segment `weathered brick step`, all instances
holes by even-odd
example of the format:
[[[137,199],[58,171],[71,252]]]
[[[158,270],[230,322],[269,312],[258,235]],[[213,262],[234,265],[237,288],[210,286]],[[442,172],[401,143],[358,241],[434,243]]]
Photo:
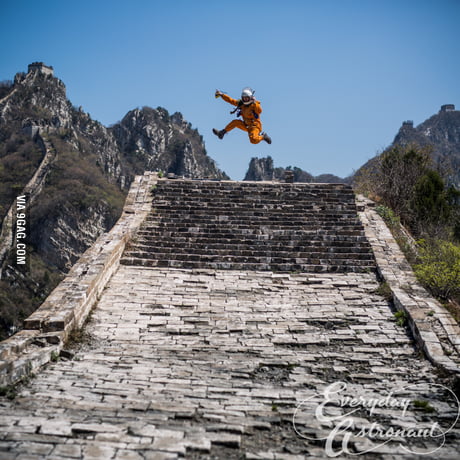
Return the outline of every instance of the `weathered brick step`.
[[[275,218],[279,216],[283,217],[303,220],[305,217],[332,218],[352,219],[356,217],[356,210],[350,209],[339,209],[335,208],[325,209],[318,209],[303,208],[283,210],[276,208],[231,206],[231,205],[219,207],[215,206],[181,207],[177,207],[173,204],[164,207],[154,206],[154,212],[148,219],[150,220],[155,219],[156,215],[184,216],[201,218],[203,215],[214,216],[219,216],[226,215],[230,216],[247,215],[259,216],[265,218]]]
[[[287,242],[294,241],[308,242],[309,241],[340,241],[347,240],[357,242],[359,241],[364,242],[365,238],[360,229],[338,231],[334,232],[325,229],[317,232],[301,233],[284,230],[275,232],[262,231],[255,231],[249,229],[232,232],[221,229],[177,228],[179,229],[166,229],[155,232],[139,232],[138,238],[143,238],[147,241],[154,241],[158,239],[175,239],[184,238],[195,241],[202,239],[203,241],[216,240],[216,241],[229,240],[233,241],[240,240],[248,240],[281,241]]]
[[[328,200],[315,198],[307,199],[303,197],[299,197],[295,199],[290,199],[283,200],[283,197],[275,197],[257,200],[253,199],[233,198],[229,196],[224,199],[218,196],[209,195],[205,197],[197,196],[188,196],[184,197],[178,202],[178,197],[166,197],[162,195],[156,195],[156,201],[158,206],[167,206],[172,203],[176,203],[183,207],[197,207],[197,202],[206,207],[213,206],[218,207],[223,205],[227,202],[233,207],[242,207],[272,209],[299,209],[303,208],[318,209],[353,209],[356,205],[354,201],[349,201],[337,198]]]
[[[198,248],[186,250],[175,250],[172,248],[165,248],[163,247],[156,250],[145,250],[141,248],[133,248],[125,253],[125,257],[138,257],[146,259],[153,259],[158,258],[160,253],[164,257],[174,259],[178,258],[184,260],[193,256],[202,256],[218,258],[227,256],[264,260],[268,257],[282,259],[286,261],[294,261],[298,259],[317,259],[340,260],[344,259],[353,261],[374,261],[373,253],[359,252],[341,252],[313,251],[309,253],[305,252],[289,252],[272,250],[228,249],[223,248],[210,250],[205,248],[201,249]]]
[[[297,211],[306,210],[349,210],[351,211],[356,207],[354,202],[347,203],[342,200],[327,201],[311,200],[307,200],[299,199],[295,201],[285,201],[280,204],[280,199],[267,200],[263,201],[253,201],[238,199],[231,200],[230,196],[227,201],[216,197],[209,197],[209,200],[206,200],[201,197],[185,197],[177,203],[177,196],[175,199],[165,200],[163,196],[159,196],[155,203],[154,207],[160,209],[167,208],[174,204],[180,209],[214,208],[218,209],[225,207],[228,200],[228,208],[268,209],[267,210],[275,209],[280,211],[285,210]]]
[[[189,245],[208,246],[212,245],[237,247],[239,245],[248,245],[272,247],[282,247],[291,250],[306,247],[313,248],[324,247],[333,248],[331,247],[369,248],[365,236],[357,235],[353,236],[347,235],[332,235],[313,237],[295,237],[287,235],[272,236],[264,234],[256,235],[236,235],[210,234],[198,233],[190,234],[181,233],[183,234],[165,235],[165,234],[155,237],[147,235],[138,237],[133,244],[141,244],[147,246],[170,245]]]
[[[319,263],[276,263],[272,262],[266,263],[256,262],[258,263],[244,262],[232,259],[224,261],[220,260],[215,262],[199,260],[194,261],[190,260],[152,259],[144,259],[136,257],[123,257],[120,264],[127,265],[135,265],[147,267],[162,267],[191,269],[240,270],[253,270],[283,272],[295,272],[299,271],[312,273],[331,272],[366,272],[375,268],[372,262],[357,264],[352,261],[348,261],[348,263],[339,264],[323,260]]]
[[[213,197],[219,200],[238,200],[248,202],[274,202],[276,201],[285,203],[295,201],[328,203],[326,202],[349,203],[354,202],[354,196],[353,192],[325,192],[299,191],[291,192],[274,190],[270,191],[250,192],[242,190],[233,191],[217,190],[195,190],[191,189],[173,190],[158,188],[153,194],[159,196],[164,200],[172,200],[177,199],[177,196],[182,196],[184,200],[191,201],[201,200],[206,201],[211,201]]]
[[[276,235],[304,236],[308,237],[316,235],[363,235],[362,229],[357,226],[342,226],[324,225],[320,226],[312,225],[299,228],[298,226],[284,227],[267,225],[253,226],[243,224],[241,225],[216,225],[211,223],[207,225],[198,225],[191,223],[181,223],[179,222],[174,225],[161,225],[155,228],[140,230],[139,235],[146,235],[150,234],[155,236],[185,233],[191,234],[202,233],[200,234],[231,235],[236,236],[265,234]]]
[[[193,205],[188,205],[184,203],[178,204],[170,203],[161,205],[156,204],[153,208],[156,212],[164,211],[172,215],[210,215],[210,211],[218,215],[225,214],[233,215],[240,212],[247,214],[254,214],[264,216],[271,216],[284,215],[290,217],[299,217],[312,214],[320,216],[344,217],[351,217],[356,216],[356,209],[349,207],[345,207],[331,206],[327,207],[311,206],[295,206],[279,208],[275,205],[269,206],[265,204],[250,206],[242,204],[237,205],[231,202],[222,204],[218,203],[211,203],[204,205],[200,202]]]
[[[307,241],[311,239],[316,240],[322,239],[327,241],[342,240],[347,237],[352,241],[365,241],[365,237],[360,229],[340,230],[329,230],[325,229],[309,232],[296,233],[295,231],[291,233],[285,230],[277,232],[273,231],[268,233],[263,231],[255,232],[251,229],[236,231],[220,229],[215,229],[191,228],[187,227],[183,228],[166,229],[155,232],[139,232],[137,236],[154,240],[162,237],[173,238],[181,238],[181,237],[193,239],[200,238],[218,240],[258,239],[263,239],[267,240],[276,239],[282,239],[286,241],[301,239]]]
[[[354,203],[354,196],[352,192],[350,193],[335,192],[331,193],[323,192],[315,193],[299,191],[294,193],[273,191],[271,192],[249,193],[245,191],[227,192],[220,190],[198,191],[185,189],[180,191],[178,190],[174,191],[157,189],[153,194],[158,196],[163,200],[170,200],[174,201],[179,196],[183,196],[185,201],[214,201],[213,197],[218,201],[222,201],[226,200],[257,203],[268,202],[288,203],[292,202],[317,203],[327,203],[332,202],[344,204],[349,204]]]
[[[205,224],[209,223],[222,225],[229,224],[242,224],[254,227],[260,225],[295,226],[302,227],[305,225],[329,225],[334,224],[338,226],[343,225],[359,225],[359,220],[355,217],[351,217],[338,215],[324,216],[319,215],[287,216],[283,215],[269,216],[245,213],[239,213],[231,214],[227,212],[226,214],[194,215],[175,214],[167,215],[167,221],[165,215],[161,218],[156,220],[152,219],[146,222],[143,228],[153,225],[154,227],[157,222],[175,223],[180,222],[186,223]],[[250,217],[251,221],[247,221]]]
[[[342,194],[338,193],[333,195],[321,194],[308,194],[304,193],[294,194],[279,193],[267,194],[228,193],[226,194],[219,191],[213,191],[207,194],[190,192],[185,190],[182,194],[165,190],[152,193],[157,199],[160,204],[178,201],[176,197],[181,196],[180,203],[186,203],[192,205],[197,202],[214,203],[219,204],[227,201],[237,204],[243,203],[247,205],[268,204],[280,206],[297,206],[301,204],[308,206],[313,205],[329,206],[334,205],[342,206],[346,207],[351,206],[355,206],[354,193]]]
[[[178,218],[162,219],[155,223],[146,223],[141,229],[154,229],[160,226],[165,227],[179,224],[183,227],[187,226],[202,227],[210,226],[217,227],[243,227],[256,229],[263,226],[272,228],[295,227],[299,229],[308,228],[315,228],[323,226],[334,226],[338,228],[362,227],[357,220],[345,220],[341,221],[336,219],[326,220],[309,219],[304,221],[285,220],[251,219],[243,217],[221,220],[211,218],[207,219],[182,219]]]
[[[271,223],[274,225],[297,225],[301,226],[310,224],[335,223],[338,225],[347,224],[360,225],[356,212],[347,214],[341,212],[328,214],[314,213],[307,212],[287,214],[274,211],[267,212],[263,211],[247,212],[231,211],[228,209],[224,212],[215,213],[212,211],[205,211],[201,210],[197,213],[169,211],[168,210],[160,211],[156,210],[154,214],[146,221],[144,225],[155,224],[159,221],[166,221],[175,222],[180,221],[189,222],[206,223],[208,222],[225,224],[227,222],[235,223],[242,222],[254,226],[266,223]]]
[[[357,213],[356,209],[351,207],[340,207],[336,205],[327,207],[311,206],[293,206],[281,208],[274,205],[270,206],[265,204],[261,205],[250,205],[243,203],[236,205],[231,202],[227,204],[198,202],[198,203],[191,205],[185,203],[177,204],[172,203],[153,206],[154,213],[148,217],[149,220],[154,219],[156,214],[164,214],[182,216],[201,216],[205,215],[214,216],[228,215],[231,216],[243,214],[261,216],[267,218],[282,216],[289,218],[295,218],[302,219],[306,216],[354,218]]]
[[[245,188],[249,188],[252,187],[257,189],[262,188],[269,188],[273,187],[286,188],[302,188],[306,187],[319,188],[326,188],[327,190],[345,188],[349,188],[349,185],[341,182],[337,183],[311,182],[310,183],[302,182],[287,183],[264,181],[240,181],[224,180],[202,179],[191,179],[187,178],[179,179],[162,178],[156,183],[159,185],[167,184],[173,186],[187,186],[203,188],[205,187],[234,188],[237,186]]]
[[[206,210],[227,211],[244,210],[251,211],[253,210],[297,213],[306,212],[356,212],[355,207],[355,203],[344,204],[343,201],[339,201],[331,203],[326,202],[312,202],[300,200],[292,203],[284,202],[281,206],[279,200],[255,202],[242,201],[234,200],[222,201],[217,198],[208,201],[198,198],[191,200],[189,196],[187,199],[181,199],[180,203],[173,200],[163,201],[160,197],[156,200],[153,208],[158,210],[171,209],[173,208],[179,211],[193,211]]]
[[[202,251],[197,250],[180,252],[168,252],[162,247],[159,252],[152,252],[136,250],[126,252],[124,258],[134,257],[149,260],[173,260],[192,261],[192,260],[213,262],[224,261],[234,261],[248,263],[275,263],[318,264],[323,263],[330,264],[343,265],[368,263],[373,263],[374,258],[371,254],[357,253],[325,253],[321,252],[315,253],[280,253],[269,251],[260,252],[246,251],[232,251],[228,250]]]
[[[277,241],[271,241],[263,240],[253,241],[225,242],[216,240],[204,241],[199,242],[187,240],[169,240],[165,239],[161,240],[147,241],[140,239],[130,247],[142,250],[156,250],[157,247],[172,249],[176,248],[183,249],[191,249],[199,247],[203,247],[210,250],[221,249],[227,249],[238,250],[250,247],[257,248],[262,247],[272,250],[283,250],[287,252],[305,252],[309,251],[318,252],[341,253],[346,252],[353,253],[358,252],[367,253],[371,253],[371,249],[367,246],[363,245],[357,245],[352,242],[346,242],[338,241],[333,244],[326,244],[323,242],[307,242],[303,244],[294,241],[289,243]]]
[[[329,254],[352,253],[362,253],[367,254],[372,252],[367,245],[351,244],[348,241],[347,244],[315,244],[294,242],[290,244],[285,244],[279,241],[261,240],[248,240],[235,242],[215,240],[203,241],[184,241],[167,240],[160,242],[153,242],[138,241],[130,247],[146,251],[150,250],[155,251],[160,247],[168,250],[189,251],[195,249],[201,251],[206,250],[208,251],[222,249],[235,251],[242,250],[251,250],[280,251],[288,253],[324,252]]]
[[[156,185],[156,190],[165,187],[170,190],[176,189],[197,190],[201,191],[218,189],[221,191],[227,191],[234,192],[238,190],[243,190],[245,191],[252,190],[258,193],[262,193],[268,191],[284,192],[307,191],[321,191],[325,193],[330,193],[348,191],[352,189],[349,185],[341,183],[334,184],[322,183],[271,183],[255,181],[219,181],[199,180],[195,181],[186,179],[182,180],[178,180],[160,179]]]
[[[290,203],[296,201],[307,203],[327,203],[332,202],[345,204],[353,203],[354,198],[353,193],[346,194],[338,193],[307,193],[303,192],[297,193],[253,193],[253,194],[245,192],[227,193],[218,190],[207,193],[196,192],[188,190],[178,191],[159,190],[153,193],[165,200],[175,200],[180,193],[186,201],[195,201],[199,200],[206,201],[212,201],[213,196],[217,201],[230,200],[259,203],[264,202],[277,202]]]
[[[194,253],[188,252],[181,253],[175,252],[170,253],[159,247],[157,252],[135,251],[126,251],[124,257],[138,257],[144,259],[165,259],[188,260],[216,261],[220,260],[224,261],[235,260],[255,263],[268,260],[279,263],[299,263],[299,261],[328,261],[328,263],[336,262],[340,264],[359,263],[365,263],[374,261],[372,254],[358,253],[344,253],[340,254],[330,253],[320,253],[304,254],[301,258],[301,254],[289,253],[280,253],[269,251],[254,252],[250,251],[238,251],[234,252],[225,250],[221,250],[214,252],[205,252],[195,251]]]
[[[333,230],[338,231],[354,231],[363,227],[358,224],[353,222],[344,222],[340,224],[332,222],[317,222],[313,221],[299,225],[295,224],[291,225],[288,221],[283,225],[271,222],[259,222],[255,224],[248,219],[236,222],[221,222],[209,220],[208,222],[184,221],[179,220],[175,221],[160,220],[157,225],[147,226],[142,226],[141,231],[166,231],[177,228],[186,229],[209,229],[216,231],[222,230],[223,232],[231,230],[235,232],[238,231],[251,230],[255,232],[259,230],[268,231],[283,231],[307,233],[312,233],[324,231],[329,232]]]
[[[289,236],[280,236],[275,238],[268,235],[255,235],[251,238],[243,238],[241,235],[237,237],[227,237],[199,234],[192,236],[162,235],[157,238],[150,236],[139,237],[133,244],[141,244],[155,247],[173,245],[183,245],[187,244],[192,245],[206,246],[213,245],[221,246],[250,245],[260,245],[277,247],[278,246],[288,248],[292,250],[305,247],[350,247],[354,248],[358,247],[369,248],[365,236],[349,236],[331,235],[327,237],[308,238],[293,238]]]
[[[344,223],[340,225],[332,222],[312,222],[301,225],[294,223],[291,226],[287,221],[284,225],[268,222],[262,222],[257,225],[252,225],[249,221],[235,222],[225,222],[225,223],[213,221],[206,222],[184,221],[179,220],[171,222],[159,222],[158,225],[146,225],[142,227],[140,231],[144,233],[172,232],[177,231],[202,232],[231,233],[260,233],[295,234],[299,235],[304,234],[319,234],[333,231],[336,233],[355,232],[362,229],[362,227],[353,223]]]

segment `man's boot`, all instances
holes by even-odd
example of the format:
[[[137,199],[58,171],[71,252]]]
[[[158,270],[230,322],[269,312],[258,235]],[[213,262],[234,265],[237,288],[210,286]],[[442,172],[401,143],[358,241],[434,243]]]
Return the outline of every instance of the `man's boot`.
[[[220,130],[220,131],[214,128],[213,127],[213,132],[219,139],[223,139],[224,135],[226,134],[226,130],[224,129]]]
[[[270,137],[267,133],[263,132],[260,134],[263,136],[263,140],[267,142],[269,144],[273,143],[272,142],[271,138]]]

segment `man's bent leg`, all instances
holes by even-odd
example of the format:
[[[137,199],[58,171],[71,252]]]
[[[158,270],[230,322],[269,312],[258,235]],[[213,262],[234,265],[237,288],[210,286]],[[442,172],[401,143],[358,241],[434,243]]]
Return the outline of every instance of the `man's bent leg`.
[[[233,120],[224,128],[226,132],[230,131],[235,128],[238,128],[244,131],[249,131],[243,121],[236,119],[234,120]]]
[[[248,130],[249,139],[252,144],[257,144],[263,140],[264,140],[264,138],[260,133],[260,128],[256,127],[253,127]]]

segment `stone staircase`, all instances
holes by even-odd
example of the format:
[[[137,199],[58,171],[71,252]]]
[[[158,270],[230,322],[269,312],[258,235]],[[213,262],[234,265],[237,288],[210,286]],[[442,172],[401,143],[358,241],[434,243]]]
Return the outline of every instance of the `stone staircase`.
[[[152,210],[122,257],[121,264],[155,267],[251,270],[264,270],[288,272],[360,272],[375,269],[375,260],[357,213],[354,194],[351,188],[344,184],[323,184],[181,180],[175,179],[160,179],[155,186]]]

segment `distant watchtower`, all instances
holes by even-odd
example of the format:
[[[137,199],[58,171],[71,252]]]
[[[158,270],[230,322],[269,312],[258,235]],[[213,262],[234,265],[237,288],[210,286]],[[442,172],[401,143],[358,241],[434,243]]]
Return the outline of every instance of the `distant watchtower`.
[[[50,75],[52,76],[54,75],[54,71],[53,67],[45,65],[43,62],[34,62],[34,63],[28,65],[28,73],[35,71],[42,73],[46,75]]]
[[[453,104],[446,104],[441,106],[440,112],[446,112],[455,111],[455,105]]]
[[[413,128],[413,123],[415,123],[411,120],[407,120],[402,123],[402,128]]]

